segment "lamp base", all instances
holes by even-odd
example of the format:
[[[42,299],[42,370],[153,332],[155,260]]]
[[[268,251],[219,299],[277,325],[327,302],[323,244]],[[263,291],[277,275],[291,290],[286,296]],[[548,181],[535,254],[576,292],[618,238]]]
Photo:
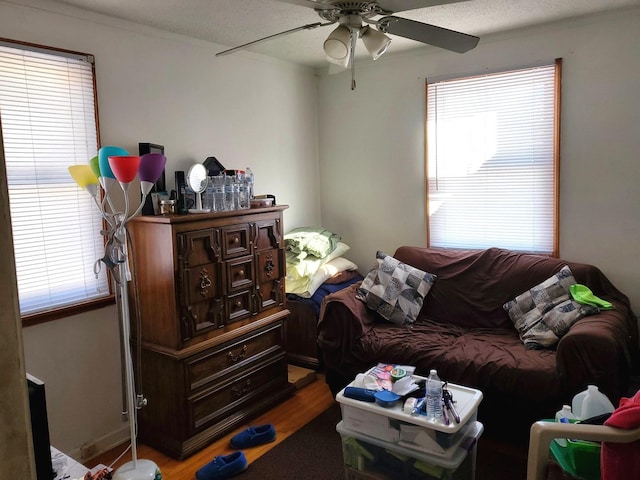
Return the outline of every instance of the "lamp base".
[[[112,478],[112,480],[162,480],[162,475],[158,466],[153,461],[142,459],[138,459],[135,463],[132,461],[124,464],[118,468]]]

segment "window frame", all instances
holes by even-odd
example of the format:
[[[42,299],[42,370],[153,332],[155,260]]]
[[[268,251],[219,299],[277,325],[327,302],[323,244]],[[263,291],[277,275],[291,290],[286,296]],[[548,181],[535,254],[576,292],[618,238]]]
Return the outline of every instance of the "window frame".
[[[79,301],[67,305],[56,307],[43,311],[23,314],[21,311],[22,325],[25,327],[40,324],[104,307],[115,303],[115,297],[109,272],[107,271],[107,279],[108,293],[103,296],[83,301]],[[16,40],[2,37],[0,37],[0,44],[16,48],[40,52],[52,55],[70,55],[87,57],[90,61],[93,91],[94,113],[94,118],[96,130],[96,145],[99,150],[101,144],[99,120],[99,107],[97,93],[97,87],[95,63],[95,58],[92,54]],[[91,268],[88,264],[86,267]]]
[[[447,80],[467,79],[503,73],[548,65],[554,67],[554,98],[553,113],[554,117],[553,124],[553,178],[552,182],[553,194],[553,206],[552,211],[553,218],[552,249],[549,253],[533,252],[528,251],[525,253],[534,253],[559,258],[559,239],[560,187],[560,155],[561,121],[562,77],[562,58],[556,58],[553,63],[549,62],[509,69],[502,69],[498,71],[476,75],[460,75],[452,76]],[[429,85],[436,82],[428,79],[425,83],[425,203],[426,229],[426,246],[431,248],[431,232],[430,195],[429,185],[430,181],[429,170],[429,124],[428,120],[429,102]],[[471,246],[467,248],[460,247],[459,249],[476,250],[482,248]],[[447,248],[454,249],[453,247],[434,247],[438,248]],[[438,79],[437,82],[445,80]]]

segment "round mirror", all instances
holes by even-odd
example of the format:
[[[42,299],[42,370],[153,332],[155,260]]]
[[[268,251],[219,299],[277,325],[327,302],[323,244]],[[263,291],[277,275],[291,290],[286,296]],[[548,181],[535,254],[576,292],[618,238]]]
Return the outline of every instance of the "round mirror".
[[[194,164],[189,168],[186,179],[188,186],[196,193],[196,201],[195,208],[190,208],[188,213],[205,213],[211,211],[202,207],[202,193],[206,189],[208,182],[207,171],[203,164]]]

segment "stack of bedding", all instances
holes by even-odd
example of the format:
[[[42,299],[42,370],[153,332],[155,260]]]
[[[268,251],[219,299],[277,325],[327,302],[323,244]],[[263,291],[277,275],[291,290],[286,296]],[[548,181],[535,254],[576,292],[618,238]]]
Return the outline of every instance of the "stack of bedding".
[[[286,254],[286,278],[285,289],[290,299],[302,298],[309,299],[319,308],[323,298],[328,294],[341,289],[357,281],[362,280],[362,276],[357,271],[357,265],[343,256],[351,248],[342,241],[340,236],[322,227],[310,226],[295,229],[284,235]]]

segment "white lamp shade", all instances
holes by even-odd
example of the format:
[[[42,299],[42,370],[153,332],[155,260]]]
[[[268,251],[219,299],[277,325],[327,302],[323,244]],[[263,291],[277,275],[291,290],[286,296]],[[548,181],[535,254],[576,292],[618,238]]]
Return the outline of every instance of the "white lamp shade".
[[[331,33],[325,41],[323,47],[329,59],[336,60],[343,60],[349,56],[351,36],[349,28],[342,25],[340,25]]]
[[[361,37],[365,46],[370,54],[373,60],[375,60],[385,53],[391,41],[389,37],[383,33],[368,26],[366,26],[363,30]]]

